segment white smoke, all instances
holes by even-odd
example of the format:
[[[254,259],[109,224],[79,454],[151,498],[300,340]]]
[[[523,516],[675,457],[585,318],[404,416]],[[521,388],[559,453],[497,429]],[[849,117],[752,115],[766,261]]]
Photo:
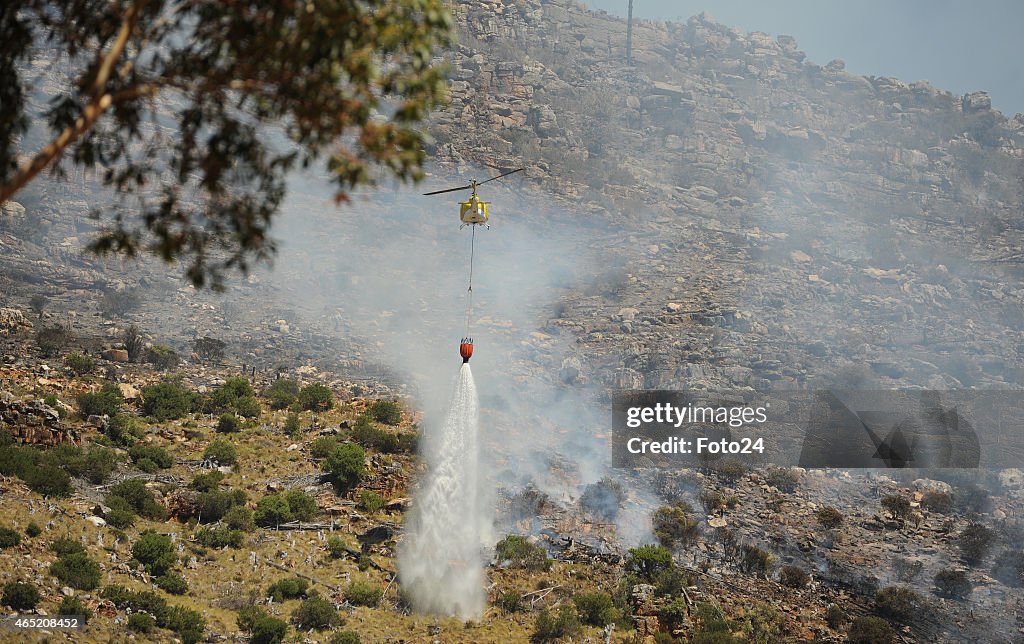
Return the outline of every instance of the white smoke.
[[[427,464],[430,469],[417,495],[398,554],[400,580],[416,610],[425,613],[452,615],[465,619],[480,617],[485,606],[483,565],[481,559],[480,525],[490,520],[481,516],[482,508],[477,492],[477,480],[479,453],[477,441],[478,423],[478,397],[469,364],[462,364],[450,405],[439,435],[425,430]]]

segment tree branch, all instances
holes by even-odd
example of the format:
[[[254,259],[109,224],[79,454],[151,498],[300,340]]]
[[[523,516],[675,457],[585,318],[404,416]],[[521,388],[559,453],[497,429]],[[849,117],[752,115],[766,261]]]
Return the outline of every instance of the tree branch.
[[[114,97],[103,91],[114,65],[122,54],[138,20],[139,13],[146,0],[139,0],[129,6],[115,42],[101,60],[91,90],[91,96],[78,119],[35,155],[30,162],[20,168],[4,185],[0,186],[0,204],[7,201],[58,158],[63,154],[64,150],[92,128],[102,115],[114,102]]]

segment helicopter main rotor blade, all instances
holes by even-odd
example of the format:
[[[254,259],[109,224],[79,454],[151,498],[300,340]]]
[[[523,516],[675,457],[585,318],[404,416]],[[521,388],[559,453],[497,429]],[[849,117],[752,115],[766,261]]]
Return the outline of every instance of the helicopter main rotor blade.
[[[427,196],[440,194],[470,189],[472,188],[472,184],[470,184],[465,186],[434,191],[426,193],[423,193],[423,196]]]
[[[519,168],[514,170],[509,171],[492,178],[484,181],[477,184],[478,186],[504,177],[521,171],[526,168]]]

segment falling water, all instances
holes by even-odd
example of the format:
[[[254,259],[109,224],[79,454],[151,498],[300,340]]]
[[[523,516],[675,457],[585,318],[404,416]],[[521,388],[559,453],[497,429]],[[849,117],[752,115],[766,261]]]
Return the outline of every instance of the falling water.
[[[402,585],[416,610],[425,613],[455,615],[465,619],[480,617],[485,606],[483,565],[480,556],[480,505],[477,492],[478,450],[477,446],[478,412],[477,394],[469,363],[462,365],[450,406],[441,434],[427,453],[429,472],[417,496],[399,552],[399,572]]]

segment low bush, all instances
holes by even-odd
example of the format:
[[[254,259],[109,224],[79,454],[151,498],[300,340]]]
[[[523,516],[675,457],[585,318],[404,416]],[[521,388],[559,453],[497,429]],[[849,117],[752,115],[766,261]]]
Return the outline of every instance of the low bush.
[[[119,413],[124,402],[124,397],[117,385],[109,382],[103,384],[98,391],[79,394],[76,399],[80,413],[83,418],[90,416],[101,416],[105,415],[113,417]]]
[[[373,420],[389,425],[398,425],[401,421],[402,414],[400,405],[395,402],[381,400],[377,400],[370,405],[367,412]]]
[[[785,586],[797,589],[805,587],[810,582],[810,575],[803,569],[797,566],[789,565],[781,567],[780,574],[780,583]]]
[[[88,609],[79,597],[75,596],[65,596],[58,608],[58,615],[65,616],[81,616],[87,622],[93,615],[92,611]]]
[[[318,515],[320,511],[319,507],[314,497],[300,489],[292,489],[285,492],[283,495],[288,504],[292,518],[292,520],[303,521],[309,521]]]
[[[680,597],[664,605],[658,613],[659,623],[663,624],[671,632],[682,627],[687,623],[689,612],[689,607],[685,599]]]
[[[748,574],[764,574],[769,571],[774,561],[774,556],[770,553],[752,544],[744,544],[740,546],[738,566],[740,570]]]
[[[294,436],[298,435],[301,429],[300,424],[300,420],[298,414],[293,413],[289,413],[286,418],[283,428],[286,435],[290,436]]]
[[[765,479],[768,485],[777,488],[780,492],[790,493],[795,491],[799,482],[799,476],[794,470],[785,468],[773,468],[767,472]]]
[[[145,341],[140,329],[136,325],[132,324],[126,329],[122,335],[122,342],[128,355],[128,360],[133,363],[138,362],[144,357],[145,349]]]
[[[968,598],[972,591],[973,587],[965,571],[949,568],[938,571],[934,579],[935,593],[940,596],[960,600],[964,600]]]
[[[264,527],[274,527],[282,523],[289,523],[292,519],[292,515],[287,500],[281,495],[274,494],[265,496],[258,501],[254,516],[255,523],[259,526]]]
[[[495,547],[495,557],[498,563],[508,562],[511,567],[520,568],[532,571],[545,571],[550,569],[552,563],[543,547],[534,544],[519,536],[509,535],[497,543]]]
[[[41,353],[45,357],[54,357],[75,339],[69,328],[57,325],[58,326],[45,326],[36,331],[35,338],[35,342]]]
[[[198,338],[193,341],[193,348],[195,353],[200,360],[214,362],[219,362],[224,359],[225,351],[228,344],[223,341],[215,338],[207,337]]]
[[[41,595],[33,583],[17,580],[12,580],[3,586],[2,598],[0,598],[1,603],[15,610],[27,610],[34,609],[41,599]]]
[[[321,436],[312,441],[310,445],[310,457],[316,459],[321,459],[325,458],[335,449],[342,444],[339,439],[333,436]]]
[[[49,549],[60,557],[76,553],[84,553],[85,549],[83,545],[77,541],[67,538],[62,537],[55,540],[50,544]]]
[[[180,356],[171,347],[164,345],[154,345],[146,352],[145,361],[161,371],[168,371],[176,368],[180,361]]]
[[[144,459],[148,460],[156,465],[159,469],[166,469],[174,466],[174,460],[168,452],[163,447],[135,444],[129,450],[129,456],[132,461],[137,464]]]
[[[211,461],[219,465],[224,465],[228,466],[237,464],[237,451],[233,444],[226,440],[218,439],[211,442],[203,452],[203,458]]]
[[[262,408],[257,399],[253,396],[246,396],[236,400],[233,408],[236,413],[241,416],[248,419],[257,419],[262,413]]]
[[[245,533],[252,532],[255,528],[254,515],[253,511],[243,505],[237,505],[230,508],[224,516],[223,520],[230,530]]]
[[[43,532],[39,525],[34,522],[30,522],[25,529],[25,533],[28,537],[33,538],[38,536]]]
[[[74,489],[69,475],[63,470],[55,466],[43,464],[30,469],[26,473],[23,480],[30,489],[45,496],[63,498],[71,495]]]
[[[333,536],[329,537],[326,543],[326,547],[331,557],[336,559],[345,557],[348,552],[348,548],[347,544],[343,538],[334,534]]]
[[[327,411],[333,407],[333,395],[330,389],[324,385],[319,383],[314,383],[304,387],[299,391],[298,398],[298,402],[302,409],[319,412],[320,411]]]
[[[929,511],[944,514],[951,512],[954,508],[954,501],[952,496],[945,492],[931,490],[924,493],[920,503],[922,507]]]
[[[881,616],[903,621],[908,620],[915,615],[921,607],[921,596],[908,586],[890,586],[878,591],[875,597],[876,610]]]
[[[180,378],[167,378],[161,382],[142,389],[143,402],[141,409],[143,414],[162,422],[181,418],[193,412],[196,408],[198,401],[198,396],[187,388],[182,382]]]
[[[76,552],[63,555],[50,565],[50,573],[66,585],[79,590],[92,590],[99,586],[102,575],[99,564],[93,560],[85,552]]]
[[[353,631],[337,631],[332,637],[327,644],[361,644],[362,640],[359,634]]]
[[[148,613],[142,612],[135,612],[128,616],[128,620],[127,625],[130,630],[145,634],[151,633],[156,627],[156,619]]]
[[[610,595],[602,592],[584,592],[574,595],[573,600],[584,624],[602,627],[616,622],[622,616],[616,608]]]
[[[659,542],[663,546],[670,549],[680,546],[689,546],[696,543],[699,537],[699,522],[692,514],[692,508],[684,504],[678,504],[671,506],[663,506],[656,510],[652,517],[653,531]]]
[[[496,604],[505,614],[511,614],[519,612],[523,610],[524,606],[523,600],[519,591],[507,591],[502,593],[497,597]]]
[[[241,530],[232,529],[226,526],[205,526],[198,529],[195,534],[196,541],[204,546],[217,549],[226,547],[235,548],[240,548],[244,540],[244,534]]]
[[[842,526],[845,520],[844,516],[840,511],[835,508],[830,506],[826,506],[818,510],[816,517],[818,522],[823,528],[830,529],[836,529]]]
[[[145,426],[141,420],[135,417],[125,414],[119,414],[111,417],[106,426],[104,432],[107,437],[115,443],[122,446],[129,446],[145,434]]]
[[[300,389],[298,383],[293,380],[285,378],[280,378],[276,380],[265,390],[263,395],[268,399],[271,409],[277,410],[289,408],[298,398]]]
[[[608,522],[614,521],[618,514],[620,505],[626,496],[621,484],[613,479],[606,477],[585,487],[579,501],[581,508],[595,518]]]
[[[181,575],[174,573],[167,573],[157,577],[155,580],[157,587],[172,595],[185,595],[188,591],[188,585],[186,581]]]
[[[322,464],[322,468],[329,476],[331,480],[339,490],[347,490],[357,486],[366,472],[365,463],[366,456],[363,449],[357,445],[349,443],[339,445],[330,452]]]
[[[361,490],[359,498],[359,507],[367,512],[371,513],[371,514],[379,511],[385,506],[386,502],[379,494],[369,490]]]
[[[1013,587],[1019,587],[1024,586],[1024,552],[1013,550],[1006,550],[996,557],[992,574],[995,579],[1008,586]]]
[[[292,614],[292,621],[298,630],[323,630],[332,628],[342,623],[341,617],[331,602],[314,593],[303,601]]]
[[[240,426],[241,424],[237,416],[231,413],[224,413],[219,417],[216,429],[217,433],[235,433],[240,431]]]
[[[177,562],[177,555],[172,541],[169,536],[158,534],[151,530],[147,530],[142,533],[137,541],[133,544],[131,549],[134,560],[141,563],[150,574],[158,577],[167,573]]]
[[[574,637],[580,633],[581,629],[580,621],[573,606],[566,604],[561,606],[556,614],[552,615],[547,608],[543,609],[535,621],[532,642],[546,642],[567,637]]]
[[[129,510],[141,516],[156,520],[164,520],[167,516],[166,510],[155,501],[152,493],[141,479],[127,479],[116,484],[110,488],[104,500],[104,504],[113,509],[120,510]],[[120,504],[115,498],[123,499]]]
[[[994,532],[985,526],[978,523],[974,523],[965,528],[958,538],[957,543],[964,561],[973,566],[981,563],[987,554],[994,539]]]
[[[87,375],[96,369],[96,362],[92,357],[76,352],[65,356],[64,361],[65,365],[69,369],[76,375],[80,376]]]
[[[652,545],[646,545],[630,549],[625,564],[626,571],[635,573],[650,584],[663,572],[674,568],[674,563],[671,552],[662,546]]]
[[[881,500],[881,504],[883,508],[887,510],[892,518],[901,520],[905,519],[910,515],[911,507],[909,500],[898,494],[886,495]]]
[[[297,577],[279,579],[269,586],[265,595],[271,598],[276,602],[280,603],[286,600],[299,598],[305,596],[309,587],[309,582],[305,578]]]
[[[21,535],[16,530],[6,527],[0,527],[0,549],[9,548],[20,544],[21,540]]]
[[[894,641],[895,633],[887,621],[875,616],[856,617],[851,624],[847,637],[847,644],[889,644]]]
[[[380,601],[383,595],[383,591],[373,583],[357,580],[353,580],[346,589],[345,595],[346,600],[352,604],[357,606],[376,607]]]
[[[218,489],[225,476],[222,472],[215,470],[201,473],[195,476],[189,487],[200,492],[210,492]]]
[[[226,516],[229,510],[235,507],[244,505],[247,500],[247,495],[243,490],[233,489],[217,489],[207,492],[200,493],[196,499],[195,508],[196,514],[201,523],[210,523],[219,521]]]

